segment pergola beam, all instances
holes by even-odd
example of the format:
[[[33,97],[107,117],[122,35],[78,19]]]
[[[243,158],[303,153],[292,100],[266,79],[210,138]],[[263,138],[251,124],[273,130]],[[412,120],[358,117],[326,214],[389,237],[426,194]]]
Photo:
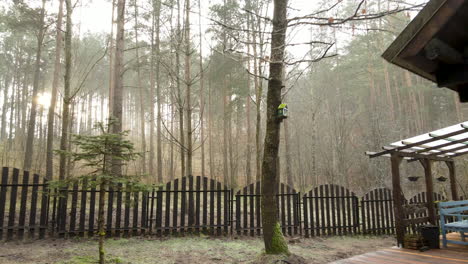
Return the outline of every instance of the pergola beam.
[[[428,159],[436,161],[452,161],[451,156],[440,157],[438,156],[431,156],[420,154],[409,152],[395,152],[399,155],[405,157],[409,157],[415,159]]]
[[[415,151],[417,152],[415,153],[422,153],[427,152],[432,150],[436,150],[441,148],[457,144],[464,144],[468,145],[468,139],[463,139],[457,140],[449,138],[446,138],[442,140],[445,140],[450,142],[439,145],[423,149]],[[429,136],[434,137],[436,137],[431,133],[429,133]]]
[[[438,155],[449,153],[455,153],[452,155],[447,156],[451,158],[458,156],[458,155],[462,155],[468,153],[468,146],[461,146],[452,149],[444,150],[440,150],[440,152],[429,155],[430,154],[425,154],[429,159],[434,157]],[[467,151],[465,152],[456,153],[455,151],[459,150],[463,150],[461,149],[467,149]],[[413,162],[419,159],[415,158],[413,159],[407,161],[409,162]]]
[[[436,136],[432,138],[417,142],[405,145],[406,146],[397,147],[393,149],[389,150],[385,150],[381,152],[370,155],[369,154],[370,158],[374,158],[377,157],[394,152],[396,152],[403,153],[400,151],[414,147],[420,146],[420,145],[428,143],[447,138],[461,134],[468,132],[468,128],[465,124],[461,124],[462,129],[457,131],[452,132],[444,135],[438,136]]]

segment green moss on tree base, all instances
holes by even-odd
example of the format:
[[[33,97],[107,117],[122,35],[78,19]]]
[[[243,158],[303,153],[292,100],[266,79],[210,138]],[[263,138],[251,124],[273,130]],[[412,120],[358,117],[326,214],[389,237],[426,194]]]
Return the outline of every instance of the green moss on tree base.
[[[277,222],[274,228],[271,243],[271,248],[266,250],[266,254],[284,254],[289,255],[289,252],[287,244],[282,233],[281,228],[279,222]]]

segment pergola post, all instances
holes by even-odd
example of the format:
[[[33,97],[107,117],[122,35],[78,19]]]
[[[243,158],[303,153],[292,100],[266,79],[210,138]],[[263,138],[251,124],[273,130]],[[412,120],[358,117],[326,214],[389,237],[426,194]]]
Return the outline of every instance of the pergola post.
[[[451,190],[452,200],[457,201],[459,198],[457,190],[456,181],[455,166],[454,161],[446,161],[446,164],[449,170],[449,174],[450,186]]]
[[[403,200],[400,179],[400,172],[399,168],[403,158],[396,153],[392,153],[391,156],[392,185],[393,189],[394,210],[396,231],[397,239],[397,246],[402,248],[404,240],[404,233],[405,229],[404,225]]]
[[[429,159],[421,159],[420,161],[424,168],[425,174],[424,172],[425,177],[426,191],[427,204],[428,212],[429,222],[434,225],[436,224],[436,218],[434,200],[434,192],[432,176],[432,163],[433,161]]]

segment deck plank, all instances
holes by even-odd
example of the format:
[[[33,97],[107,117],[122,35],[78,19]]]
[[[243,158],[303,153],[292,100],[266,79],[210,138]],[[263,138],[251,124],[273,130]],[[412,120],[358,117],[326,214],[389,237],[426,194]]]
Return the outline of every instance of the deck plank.
[[[468,246],[449,244],[448,248],[434,249],[428,251],[422,252],[416,250],[404,249],[395,247],[371,252],[345,259],[332,262],[334,264],[359,264],[363,263],[384,264],[468,264]],[[459,239],[459,235],[454,233],[449,235],[453,239]]]

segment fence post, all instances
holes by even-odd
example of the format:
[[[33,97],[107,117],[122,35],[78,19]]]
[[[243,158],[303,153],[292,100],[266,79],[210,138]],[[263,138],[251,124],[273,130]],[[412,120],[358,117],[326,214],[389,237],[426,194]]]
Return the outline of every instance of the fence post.
[[[3,230],[4,214],[6,199],[7,186],[6,185],[8,182],[9,168],[7,167],[3,167],[2,172],[2,176],[0,192],[0,241],[3,237]]]

